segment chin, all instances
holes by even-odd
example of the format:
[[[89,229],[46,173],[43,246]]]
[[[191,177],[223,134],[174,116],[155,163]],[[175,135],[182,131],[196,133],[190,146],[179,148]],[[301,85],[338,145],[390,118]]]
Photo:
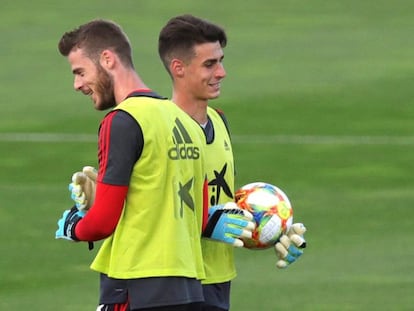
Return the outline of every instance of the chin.
[[[104,105],[100,102],[94,102],[94,106],[96,110],[101,111],[106,110],[105,105]]]
[[[215,99],[219,97],[220,96],[220,92],[216,92],[216,93],[210,95],[209,98],[210,99]]]

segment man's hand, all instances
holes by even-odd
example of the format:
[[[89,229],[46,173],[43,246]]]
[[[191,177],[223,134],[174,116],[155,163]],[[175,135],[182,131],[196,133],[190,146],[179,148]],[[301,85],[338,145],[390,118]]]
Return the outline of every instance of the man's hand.
[[[279,240],[275,245],[276,253],[279,259],[276,264],[276,267],[282,269],[287,267],[294,262],[303,254],[303,250],[306,246],[306,242],[303,236],[306,231],[305,226],[301,223],[296,223],[291,226],[286,234],[281,236]]]
[[[72,183],[69,184],[69,190],[71,193],[71,199],[75,202],[76,206],[79,210],[86,211],[92,206],[95,198],[96,183],[97,175],[97,170],[90,166],[85,166],[81,172],[77,172],[73,174],[72,179]]]
[[[75,234],[75,227],[80,220],[85,216],[85,212],[79,210],[75,205],[69,210],[65,210],[61,218],[57,221],[58,226],[58,230],[56,231],[55,238],[58,239],[65,239],[73,241],[78,241]]]
[[[241,209],[233,202],[229,202],[223,205],[216,205],[209,208],[208,222],[201,236],[226,243],[238,247],[243,247],[244,244],[242,238],[252,238],[252,232],[255,228],[255,225],[253,221],[253,215],[249,212]]]

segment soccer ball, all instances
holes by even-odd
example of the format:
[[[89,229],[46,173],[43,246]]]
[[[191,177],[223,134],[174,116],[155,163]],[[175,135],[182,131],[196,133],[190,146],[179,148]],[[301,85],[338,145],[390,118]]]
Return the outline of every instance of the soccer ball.
[[[235,192],[235,197],[236,203],[240,208],[248,211],[253,214],[256,226],[251,239],[243,239],[246,248],[253,249],[265,249],[273,246],[278,241],[279,237],[287,231],[292,224],[293,220],[293,210],[290,201],[284,192],[279,188],[271,184],[263,182],[253,182],[245,185]]]

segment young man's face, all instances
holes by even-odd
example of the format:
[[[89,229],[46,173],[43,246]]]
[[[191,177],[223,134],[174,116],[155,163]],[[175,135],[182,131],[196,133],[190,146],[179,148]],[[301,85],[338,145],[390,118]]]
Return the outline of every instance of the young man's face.
[[[116,104],[114,96],[114,92],[113,79],[99,64],[95,64],[91,59],[84,54],[82,49],[77,48],[71,51],[68,56],[68,60],[71,66],[72,72],[74,75],[74,87],[76,91],[80,91],[85,95],[89,95],[94,104],[95,109],[100,110],[105,110],[115,106]]]
[[[194,50],[195,54],[190,63],[185,65],[185,80],[188,91],[192,93],[193,97],[198,100],[207,100],[216,98],[220,95],[221,81],[225,78],[226,74],[222,63],[224,56],[222,48],[218,42],[213,43],[204,43],[195,46]]]

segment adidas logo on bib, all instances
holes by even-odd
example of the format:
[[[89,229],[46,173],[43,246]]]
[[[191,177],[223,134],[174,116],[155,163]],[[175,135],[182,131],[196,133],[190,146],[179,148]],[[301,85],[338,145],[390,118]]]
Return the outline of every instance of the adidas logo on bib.
[[[198,147],[194,146],[190,136],[183,125],[178,118],[175,121],[175,125],[172,132],[173,140],[175,146],[169,149],[168,153],[168,157],[173,160],[186,159],[198,159],[200,156],[200,152]]]

